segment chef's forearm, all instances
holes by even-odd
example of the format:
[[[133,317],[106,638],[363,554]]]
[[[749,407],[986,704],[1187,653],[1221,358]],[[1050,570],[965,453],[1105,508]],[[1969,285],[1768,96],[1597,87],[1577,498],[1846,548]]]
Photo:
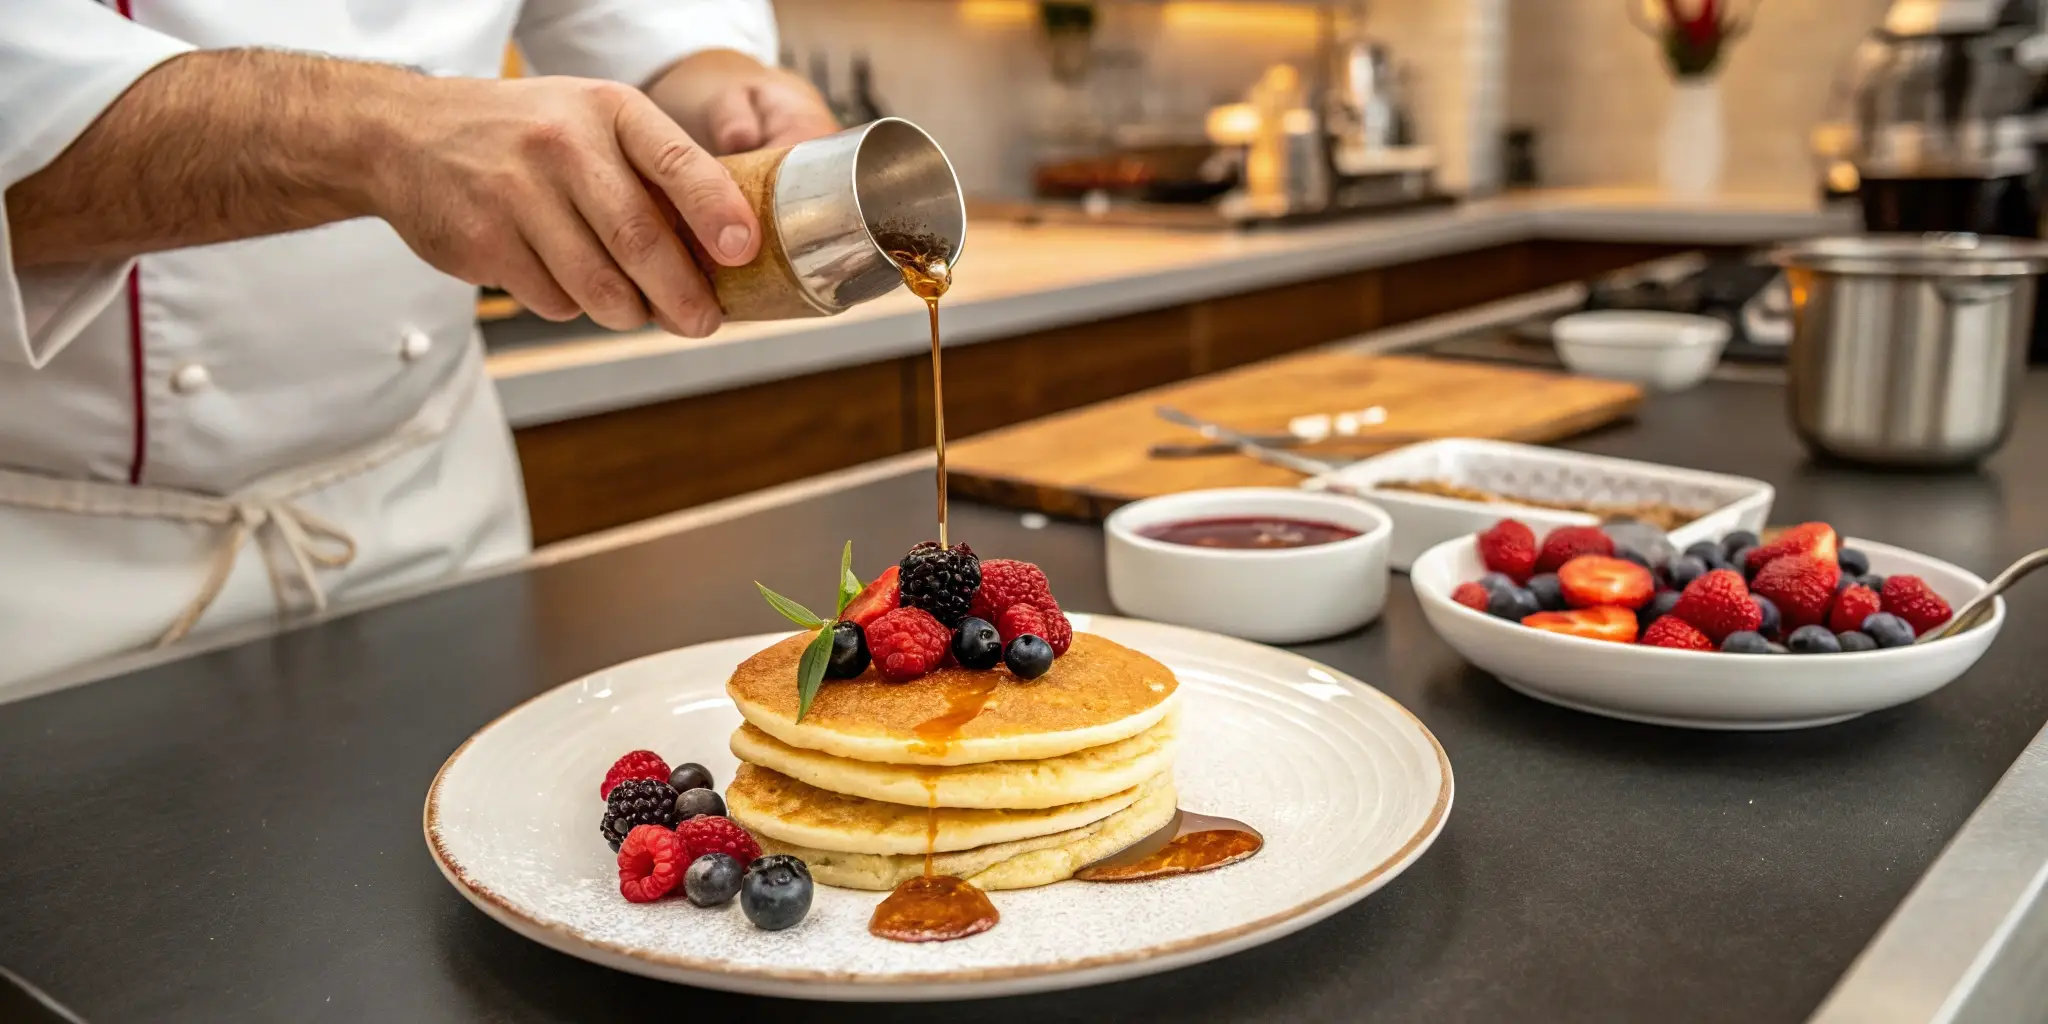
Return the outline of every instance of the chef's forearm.
[[[363,189],[375,162],[382,109],[422,76],[401,69],[280,52],[235,50],[195,52],[172,58],[142,77],[53,162],[7,189],[4,199],[16,267],[122,259],[150,252],[250,238],[317,226],[370,213]]]

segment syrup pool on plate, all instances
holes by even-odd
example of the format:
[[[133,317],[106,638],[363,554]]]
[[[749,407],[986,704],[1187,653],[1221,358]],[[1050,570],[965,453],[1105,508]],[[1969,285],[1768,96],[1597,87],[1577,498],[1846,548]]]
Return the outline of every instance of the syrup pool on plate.
[[[1246,516],[1195,519],[1157,525],[1138,530],[1140,536],[1168,543],[1190,546],[1238,550],[1262,550],[1310,547],[1358,537],[1359,531],[1332,523],[1273,516]]]

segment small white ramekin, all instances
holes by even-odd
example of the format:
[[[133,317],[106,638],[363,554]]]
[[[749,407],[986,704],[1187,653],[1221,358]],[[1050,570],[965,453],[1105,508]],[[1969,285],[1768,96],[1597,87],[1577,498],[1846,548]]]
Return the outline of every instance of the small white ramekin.
[[[1715,369],[1732,332],[1729,324],[1713,317],[1657,311],[1603,310],[1566,315],[1552,325],[1552,337],[1561,360],[1575,373],[1632,381],[1664,391],[1680,391],[1697,385]]]
[[[1370,504],[1347,496],[1281,488],[1228,488],[1187,492],[1138,501],[1118,509],[1105,522],[1108,586],[1112,603],[1125,614],[1273,644],[1299,643],[1347,633],[1376,619],[1384,605],[1388,581],[1388,550],[1393,525],[1385,512]],[[1300,548],[1244,550],[1210,548],[1170,543],[1141,536],[1143,530],[1192,519],[1271,516],[1329,523],[1358,531],[1356,537]]]

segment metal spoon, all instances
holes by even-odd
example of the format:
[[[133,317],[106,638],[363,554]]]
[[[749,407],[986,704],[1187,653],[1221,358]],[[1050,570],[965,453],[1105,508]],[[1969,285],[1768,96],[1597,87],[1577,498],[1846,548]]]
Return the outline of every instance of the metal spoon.
[[[1998,596],[2021,578],[2044,565],[2048,565],[2048,548],[2043,548],[2021,557],[1992,579],[1985,588],[1956,611],[1949,621],[1926,632],[1917,639],[1915,643],[1925,643],[1949,637],[1980,625],[1991,616],[1994,603]]]

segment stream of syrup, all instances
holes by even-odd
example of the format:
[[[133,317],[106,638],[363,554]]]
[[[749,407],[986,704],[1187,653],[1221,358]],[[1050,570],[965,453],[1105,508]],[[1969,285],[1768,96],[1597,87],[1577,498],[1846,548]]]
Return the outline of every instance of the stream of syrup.
[[[951,269],[941,243],[931,238],[893,239],[886,243],[889,256],[897,265],[909,290],[926,302],[929,314],[936,458],[936,487],[939,541],[941,547],[949,546],[945,416],[943,392],[939,301],[951,286]]]

